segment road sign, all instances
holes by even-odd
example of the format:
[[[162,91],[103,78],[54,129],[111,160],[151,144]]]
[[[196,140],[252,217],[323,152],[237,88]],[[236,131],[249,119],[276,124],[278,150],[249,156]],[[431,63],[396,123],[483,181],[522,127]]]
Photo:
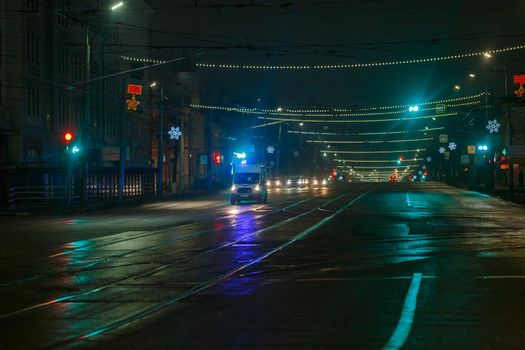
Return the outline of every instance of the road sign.
[[[439,137],[439,142],[442,143],[447,143],[448,141],[448,134],[440,134]]]
[[[525,75],[516,75],[512,76],[514,77],[514,83],[517,84],[525,84]]]
[[[476,146],[472,145],[469,145],[468,148],[468,154],[476,154]]]
[[[134,95],[141,95],[142,93],[142,86],[140,85],[132,84],[128,84],[127,87],[127,93]]]
[[[462,155],[461,158],[460,162],[462,163],[460,164],[469,164],[470,159],[469,155]]]

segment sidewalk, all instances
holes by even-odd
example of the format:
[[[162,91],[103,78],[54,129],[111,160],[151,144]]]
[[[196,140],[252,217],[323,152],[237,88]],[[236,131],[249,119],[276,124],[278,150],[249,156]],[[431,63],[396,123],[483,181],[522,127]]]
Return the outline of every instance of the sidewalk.
[[[125,198],[122,202],[114,199],[108,200],[100,200],[89,202],[83,207],[72,207],[54,206],[35,208],[16,208],[13,210],[0,210],[0,217],[5,216],[27,216],[31,215],[46,216],[62,216],[81,213],[102,211],[112,209],[134,208],[149,203],[159,203],[171,201],[191,199],[217,195],[221,191],[208,192],[205,190],[198,190],[194,191],[187,191],[183,193],[164,194],[162,197],[153,196],[130,198]]]
[[[508,187],[497,187],[492,190],[486,190],[484,186],[478,185],[471,185],[456,181],[452,181],[454,182],[445,183],[451,186],[462,188],[468,190],[474,191],[500,198],[506,201],[522,205],[525,205],[525,188],[515,187],[513,195],[509,194]]]

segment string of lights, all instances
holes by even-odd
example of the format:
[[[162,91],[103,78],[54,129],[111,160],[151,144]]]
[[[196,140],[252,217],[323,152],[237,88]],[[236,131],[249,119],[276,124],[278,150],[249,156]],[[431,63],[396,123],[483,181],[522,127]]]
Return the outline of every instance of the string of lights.
[[[495,54],[520,50],[525,49],[525,45],[514,46],[491,50],[471,52],[460,54],[442,56],[397,60],[393,61],[375,62],[362,63],[342,64],[308,65],[267,65],[233,64],[205,63],[197,63],[195,67],[207,69],[224,69],[231,70],[235,69],[250,70],[317,70],[340,69],[372,68],[405,65],[437,62],[485,56],[490,57]]]
[[[130,61],[146,63],[149,63],[162,64],[167,62],[164,60],[156,59],[144,58],[138,57],[124,56],[120,56],[121,59]]]
[[[350,141],[344,140],[346,141],[334,140],[330,141],[318,140],[306,140],[307,143],[333,144],[370,144],[393,143],[413,142],[426,141],[431,141],[435,139],[432,137],[428,137],[426,138],[404,139],[394,140],[390,140],[356,141]]]
[[[394,131],[371,132],[357,133],[344,133],[322,132],[303,131],[297,130],[287,130],[288,133],[295,134],[309,135],[330,136],[357,136],[380,135],[385,135],[404,134],[411,133],[428,132],[442,130],[446,127],[437,127],[431,128],[427,127],[423,129],[410,130]]]
[[[289,122],[308,123],[368,123],[385,122],[406,121],[426,119],[431,119],[435,120],[438,118],[454,116],[458,116],[458,112],[448,113],[429,115],[425,116],[405,117],[395,118],[373,119],[315,119],[293,118],[287,118],[265,117],[257,117],[260,119],[275,121]]]
[[[422,161],[423,159],[424,158],[408,159],[393,159],[395,160],[390,159],[386,160],[366,159],[356,160],[358,159],[339,159],[338,158],[334,159],[335,162],[346,163],[396,163],[400,162],[402,163],[418,161]]]
[[[354,169],[397,169],[400,167],[396,166],[373,166],[375,167],[367,166],[355,166],[351,168]],[[409,168],[414,168],[419,166],[417,165],[408,165],[402,167]]]
[[[331,113],[303,113],[291,112],[287,110],[284,112],[278,112],[270,111],[266,110],[266,114],[274,116],[299,116],[306,115],[309,117],[353,117],[368,116],[391,115],[402,114],[406,113],[410,111],[409,109],[403,109],[399,110],[392,111],[370,112],[350,113],[336,112],[335,110]],[[483,102],[478,100],[476,101],[466,102],[462,103],[445,105],[445,107],[453,108],[473,105],[477,105]],[[418,111],[434,111],[438,112],[436,108],[422,108]],[[249,114],[252,112],[243,112]]]
[[[411,105],[409,104],[369,107],[353,109],[345,108],[323,109],[291,109],[280,107],[273,109],[264,109],[240,107],[218,105],[200,104],[190,104],[190,107],[199,109],[216,110],[249,114],[264,114],[288,116],[301,116],[306,114],[309,116],[320,116],[324,117],[339,116],[368,116],[386,114],[384,115],[392,114],[405,113]],[[459,107],[481,103],[480,98],[486,95],[485,91],[477,94],[446,99],[425,102],[416,104],[419,106],[423,106],[444,104],[448,107]],[[380,110],[388,110],[390,109],[402,109],[398,111],[379,113],[362,113],[340,114],[347,112],[366,112]],[[479,100],[454,104],[449,103],[466,101],[474,99]],[[431,110],[434,108],[429,108],[421,110]]]
[[[327,150],[323,150],[319,151],[322,153],[341,154],[379,154],[396,153],[423,152],[427,150],[424,148],[416,148],[418,149],[398,150],[386,150],[364,151],[347,151]]]

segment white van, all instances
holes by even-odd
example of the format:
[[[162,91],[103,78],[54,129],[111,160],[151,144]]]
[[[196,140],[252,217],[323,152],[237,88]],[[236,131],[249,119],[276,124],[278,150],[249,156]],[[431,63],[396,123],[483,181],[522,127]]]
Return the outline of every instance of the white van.
[[[264,166],[257,164],[249,164],[245,163],[243,164],[235,165],[233,168],[233,173],[230,200],[231,204],[233,205],[242,201],[256,201],[259,203],[266,203],[268,194],[266,184],[266,172]]]

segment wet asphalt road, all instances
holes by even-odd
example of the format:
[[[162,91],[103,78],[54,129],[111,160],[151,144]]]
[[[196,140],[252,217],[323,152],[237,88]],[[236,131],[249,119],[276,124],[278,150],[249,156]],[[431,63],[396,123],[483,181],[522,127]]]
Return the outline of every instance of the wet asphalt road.
[[[1,218],[0,227],[0,349],[73,347],[77,348],[266,349],[521,349],[525,348],[525,208],[496,199],[436,183],[410,184],[353,184],[338,188],[318,188],[273,192],[267,205],[249,204],[231,207],[224,195],[182,201],[143,205],[136,208],[62,217],[27,217]]]

